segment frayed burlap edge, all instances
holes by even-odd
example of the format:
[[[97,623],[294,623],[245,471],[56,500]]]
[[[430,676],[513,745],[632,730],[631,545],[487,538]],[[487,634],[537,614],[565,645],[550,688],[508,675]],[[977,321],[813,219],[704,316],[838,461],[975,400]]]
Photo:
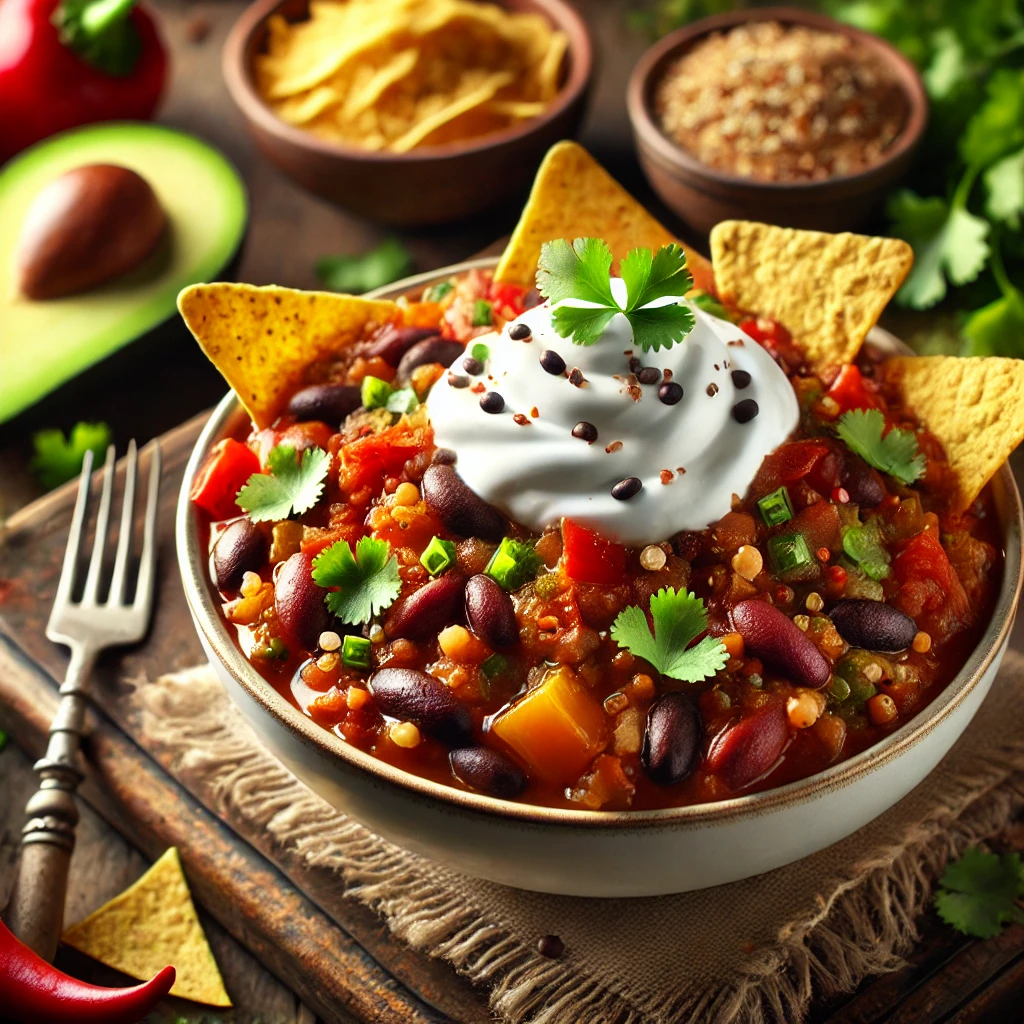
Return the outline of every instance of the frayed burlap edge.
[[[176,776],[215,812],[244,834],[268,836],[280,861],[297,863],[329,879],[328,895],[356,898],[382,915],[392,933],[428,955],[442,958],[489,993],[490,1007],[506,1021],[522,1024],[649,1024],[697,1019],[714,1024],[780,1024],[801,1018],[812,998],[853,990],[866,976],[897,969],[918,935],[915,920],[927,904],[933,883],[948,858],[996,833],[1024,803],[1024,738],[979,756],[970,775],[959,777],[939,807],[896,845],[851,867],[848,879],[811,915],[791,922],[772,945],[757,952],[728,982],[670,1006],[632,1004],[607,981],[588,977],[573,963],[548,960],[499,927],[483,922],[482,912],[463,896],[445,892],[434,873],[425,879],[421,860],[386,842],[339,814],[263,750],[229,703],[211,670],[205,666],[166,676],[136,689],[148,735],[156,740]]]

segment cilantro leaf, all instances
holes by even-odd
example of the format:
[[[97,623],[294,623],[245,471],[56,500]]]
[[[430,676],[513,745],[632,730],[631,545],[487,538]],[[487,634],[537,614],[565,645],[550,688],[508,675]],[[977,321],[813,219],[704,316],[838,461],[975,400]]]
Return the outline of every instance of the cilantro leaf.
[[[1016,231],[1021,228],[1021,215],[1024,211],[1024,148],[1014,153],[1005,157],[989,167],[983,177],[987,192],[987,200],[986,211],[991,219],[1004,222]]]
[[[982,270],[989,255],[989,248],[986,240],[990,225],[958,204],[951,206],[939,197],[922,198],[906,188],[895,195],[889,205],[889,214],[894,220],[893,233],[911,243],[915,256],[914,266],[896,297],[901,304],[917,309],[925,309],[940,301],[946,294],[948,278],[953,285],[961,285],[975,279]]]
[[[964,80],[967,68],[964,51],[960,38],[951,28],[945,27],[934,33],[932,40],[934,51],[930,62],[921,74],[929,95],[933,100],[946,99],[954,94]]]
[[[878,409],[855,409],[845,413],[838,419],[837,434],[854,453],[860,456],[873,467],[892,476],[904,484],[909,485],[919,478],[925,469],[925,456],[919,452],[916,438],[913,432],[894,428],[885,433],[885,418]]]
[[[7,733],[0,728],[0,753],[4,750],[8,743],[9,738]]]
[[[695,317],[691,309],[685,304],[672,304],[655,307],[648,307],[631,311],[626,316],[633,330],[633,342],[645,351],[658,351],[660,347],[668,348],[681,341],[688,335],[695,325]]]
[[[74,425],[67,439],[60,429],[47,429],[37,432],[33,437],[34,454],[31,464],[32,470],[44,488],[52,489],[73,478],[80,472],[86,452],[92,450],[95,460],[102,459],[111,441],[112,435],[110,427],[104,422],[92,423],[79,422]]]
[[[688,271],[685,251],[677,244],[673,243],[662,247],[654,255],[649,249],[633,249],[621,262],[620,273],[627,286],[627,302],[626,311],[630,312],[666,296],[684,296],[692,285],[692,277]]]
[[[960,140],[960,153],[968,167],[982,168],[997,160],[1007,152],[1024,144],[1024,69],[1014,70],[1002,67],[993,74],[987,84],[987,98],[971,117]]]
[[[279,444],[270,450],[267,461],[270,472],[253,474],[237,494],[236,503],[247,513],[253,522],[285,520],[290,514],[301,514],[314,506],[320,498],[330,463],[329,453],[317,447],[307,448],[298,459],[294,447]]]
[[[601,306],[590,306],[584,307],[561,305],[554,311],[553,324],[557,333],[562,337],[571,337],[574,343],[588,346],[597,342],[601,337],[610,320],[620,311],[616,308],[609,308]]]
[[[399,240],[389,236],[375,248],[361,255],[343,254],[323,257],[317,261],[315,268],[317,276],[326,287],[334,291],[358,294],[376,289],[393,282],[411,273],[414,268],[412,257]]]
[[[652,634],[643,610],[638,606],[629,606],[618,615],[611,629],[611,636],[620,646],[649,662],[662,674],[686,682],[698,682],[713,675],[724,667],[729,657],[720,639],[707,636],[690,648],[692,641],[707,629],[707,614],[703,601],[685,590],[677,592],[674,588],[664,588],[650,598],[650,610],[655,629]]]
[[[1015,922],[1024,924],[1024,911],[1017,901],[1024,897],[1024,865],[1018,852],[1001,856],[986,852],[977,847],[968,847],[959,860],[948,865],[935,898],[936,909],[943,920],[962,933],[984,939],[997,935],[1004,924]]]
[[[962,332],[967,342],[964,355],[977,356],[987,356],[1024,357],[1024,295],[1015,289],[972,313],[964,323]]]
[[[554,303],[570,298],[597,303],[603,306],[618,308],[611,293],[610,276],[612,253],[605,240],[594,238],[576,238],[571,246],[563,238],[544,243],[541,250],[536,278],[538,290],[542,296]]]
[[[323,551],[313,560],[312,579],[321,587],[339,589],[330,591],[325,598],[328,609],[345,623],[356,625],[367,623],[373,616],[391,606],[400,593],[401,585],[397,558],[389,553],[387,541],[363,536],[357,543],[354,556],[348,541],[338,541]]]

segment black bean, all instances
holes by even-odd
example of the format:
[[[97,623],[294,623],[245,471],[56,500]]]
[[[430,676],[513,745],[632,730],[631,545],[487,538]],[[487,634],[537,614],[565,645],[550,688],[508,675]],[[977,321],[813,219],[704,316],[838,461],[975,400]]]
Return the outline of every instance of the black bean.
[[[874,508],[883,501],[887,493],[884,481],[878,471],[868,465],[861,459],[851,454],[844,461],[840,476],[841,485],[847,492],[852,502],[863,507]]]
[[[212,554],[214,576],[219,589],[226,592],[239,590],[246,571],[258,571],[265,562],[268,551],[267,535],[247,518],[240,518],[226,527],[216,542]]]
[[[674,381],[668,381],[661,384],[658,390],[658,399],[665,404],[670,405],[676,404],[683,398],[684,392],[682,386]]]
[[[530,327],[524,323],[515,323],[510,326],[509,331],[509,336],[514,340],[519,340],[524,341],[530,338],[532,333]]]
[[[396,372],[396,379],[399,384],[407,384],[413,371],[419,366],[437,363],[447,367],[465,350],[461,343],[436,337],[415,343],[402,357]]]
[[[501,753],[485,746],[472,746],[454,750],[449,755],[449,761],[452,772],[463,783],[474,790],[503,799],[513,799],[521,793],[526,785],[526,777],[519,767]]]
[[[470,383],[469,377],[455,374],[456,373],[449,372],[447,379],[448,385],[454,388],[459,389],[468,387]]]
[[[694,702],[684,692],[670,691],[659,697],[652,705],[648,713],[641,758],[645,771],[652,781],[662,785],[672,785],[685,779],[696,766],[702,734],[701,718]]]
[[[565,947],[562,939],[556,935],[546,935],[538,940],[537,947],[539,954],[550,959],[558,959],[563,955]]]
[[[644,385],[652,385],[658,383],[662,378],[661,371],[654,367],[642,367],[636,374],[638,382]]]
[[[482,410],[491,414],[496,414],[500,413],[504,410],[505,404],[504,398],[497,392],[492,391],[485,394],[480,398],[479,403]]]
[[[432,464],[439,465],[454,465],[457,460],[457,454],[451,449],[442,447],[436,449],[432,457]]]
[[[580,421],[572,428],[572,435],[577,438],[585,441],[588,443],[592,443],[596,441],[599,435],[596,426],[586,421]]]
[[[392,325],[383,330],[376,340],[366,351],[366,356],[380,356],[393,366],[397,365],[403,356],[414,344],[430,338],[439,337],[438,329],[431,328],[399,327]]]
[[[636,357],[630,357],[628,363],[630,372],[636,374],[643,367],[640,359]]]
[[[732,370],[731,375],[733,383],[736,388],[741,390],[747,388],[751,382],[751,376],[749,372],[742,370]]]
[[[467,582],[465,592],[465,611],[467,620],[476,634],[487,643],[496,647],[507,647],[515,644],[519,637],[513,601],[507,592],[492,578],[484,574],[477,574]]]
[[[467,356],[462,361],[462,366],[466,372],[471,376],[479,376],[484,372],[485,366],[481,360],[471,356]]]
[[[469,742],[472,735],[472,722],[468,711],[441,681],[423,672],[407,668],[381,668],[368,679],[367,687],[381,713],[396,719],[411,721],[429,735],[451,746],[459,746]]]
[[[361,407],[360,387],[338,384],[319,384],[304,388],[294,394],[288,403],[287,411],[299,421],[322,421],[336,428],[350,414]]]
[[[733,418],[739,423],[743,424],[749,422],[758,415],[759,409],[757,402],[752,399],[742,399],[733,406],[732,411]]]
[[[553,350],[545,350],[540,357],[540,363],[543,369],[548,373],[554,375],[560,375],[564,373],[566,369],[566,364],[561,355]]]
[[[620,481],[613,486],[611,490],[612,496],[618,500],[627,500],[632,498],[642,490],[642,482],[639,478],[633,477],[629,477]]]
[[[431,465],[425,472],[423,478],[423,494],[426,504],[435,512],[450,531],[462,537],[474,537],[497,542],[505,536],[506,520],[497,509],[487,503],[468,487],[451,465]]]
[[[838,602],[830,611],[829,616],[842,638],[852,646],[871,651],[894,653],[905,650],[911,646],[917,631],[915,621],[895,608],[881,602],[863,599],[846,599]]]
[[[389,639],[402,638],[420,640],[433,637],[447,626],[462,619],[465,579],[458,572],[448,572],[426,584],[392,607],[384,624],[385,633]]]
[[[320,634],[328,628],[331,619],[325,603],[327,591],[316,584],[312,577],[312,558],[305,553],[297,552],[280,565],[276,571],[274,604],[277,621],[287,641],[293,641],[306,650],[312,650],[317,644]]]

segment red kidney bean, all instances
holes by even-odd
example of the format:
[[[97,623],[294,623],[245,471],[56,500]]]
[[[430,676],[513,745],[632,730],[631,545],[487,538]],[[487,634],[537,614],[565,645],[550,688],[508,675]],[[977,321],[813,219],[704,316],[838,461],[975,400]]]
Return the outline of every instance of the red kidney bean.
[[[852,503],[865,507],[875,507],[883,501],[887,492],[884,482],[878,471],[866,464],[863,460],[851,455],[845,460],[840,477],[841,486],[848,492]]]
[[[434,636],[447,626],[462,619],[465,578],[455,572],[448,572],[413,592],[409,597],[392,607],[384,624],[385,634],[392,639],[401,637],[419,641]]]
[[[321,421],[335,427],[341,424],[349,414],[360,408],[362,402],[359,386],[326,383],[309,386],[294,393],[286,410],[299,421]]]
[[[505,536],[507,522],[500,512],[482,499],[469,488],[451,465],[432,465],[425,472],[423,478],[423,494],[426,504],[437,514],[448,529],[462,537],[474,537],[497,542]]]
[[[483,574],[477,574],[466,583],[465,600],[466,618],[475,633],[492,646],[505,647],[514,645],[520,639],[512,599],[494,579]]]
[[[877,601],[862,599],[846,599],[838,602],[829,613],[831,619],[841,637],[853,646],[872,651],[892,653],[903,651],[911,645],[917,630],[915,621],[894,607]]]
[[[305,649],[314,649],[321,633],[328,628],[331,618],[325,603],[326,591],[314,582],[312,576],[312,558],[304,553],[298,551],[281,564],[275,575],[275,612],[286,641],[296,642]]]
[[[778,760],[786,746],[789,734],[786,714],[781,704],[772,704],[728,727],[715,738],[711,745],[707,758],[707,768],[720,777],[732,791],[742,789],[766,773]]]
[[[702,730],[701,717],[694,703],[684,692],[670,691],[659,697],[652,705],[648,713],[641,758],[646,773],[656,784],[669,785],[680,782],[690,774],[697,762]]]
[[[223,591],[234,591],[239,589],[246,571],[258,571],[265,561],[268,551],[268,542],[265,534],[247,518],[240,518],[226,527],[214,545],[212,556],[214,575],[218,588]]]
[[[407,383],[414,369],[422,365],[437,363],[447,367],[465,350],[462,343],[444,339],[438,336],[417,342],[403,355],[397,367],[396,378],[399,383]]]
[[[472,722],[468,711],[441,681],[421,671],[407,668],[381,668],[370,677],[367,686],[380,712],[390,717],[413,722],[429,735],[451,746],[465,745],[470,741],[472,734]]]
[[[828,681],[831,674],[830,663],[808,637],[783,613],[773,606],[759,599],[749,599],[739,603],[732,609],[731,616],[734,629],[742,635],[746,649],[798,685],[821,689]]]
[[[493,749],[482,746],[472,746],[454,750],[449,755],[449,761],[453,774],[466,785],[475,790],[504,799],[511,799],[519,795],[526,786],[526,777],[519,767],[508,758]]]
[[[379,356],[393,366],[397,366],[405,352],[418,342],[431,338],[439,336],[436,328],[399,327],[392,324],[384,330],[366,351],[366,355],[370,357]]]

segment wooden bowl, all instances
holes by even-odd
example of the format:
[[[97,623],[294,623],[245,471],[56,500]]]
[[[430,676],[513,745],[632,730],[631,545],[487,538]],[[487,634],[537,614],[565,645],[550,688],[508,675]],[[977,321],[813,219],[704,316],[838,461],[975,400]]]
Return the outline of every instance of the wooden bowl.
[[[453,221],[486,208],[527,186],[546,151],[556,142],[576,134],[584,111],[593,66],[593,48],[585,23],[571,5],[561,0],[501,0],[510,10],[542,13],[569,37],[560,93],[543,114],[510,128],[484,136],[400,153],[377,152],[331,142],[282,121],[265,105],[254,84],[253,60],[265,45],[268,18],[277,13],[294,22],[307,16],[309,0],[258,0],[238,18],[224,46],[222,65],[228,89],[260,151],[294,180],[311,191],[368,218],[385,224],[411,226]]]
[[[736,218],[831,232],[855,229],[877,212],[888,189],[906,172],[927,123],[928,105],[923,83],[914,65],[884,40],[818,13],[793,8],[777,7],[733,12],[702,19],[665,37],[642,56],[629,78],[627,104],[641,166],[653,189],[674,212],[696,231],[706,233],[719,221]],[[653,114],[653,91],[670,64],[712,33],[746,23],[772,21],[835,32],[859,40],[893,71],[907,99],[907,119],[902,131],[886,151],[882,162],[860,173],[811,182],[783,183],[765,182],[722,172],[703,163],[664,135]]]

